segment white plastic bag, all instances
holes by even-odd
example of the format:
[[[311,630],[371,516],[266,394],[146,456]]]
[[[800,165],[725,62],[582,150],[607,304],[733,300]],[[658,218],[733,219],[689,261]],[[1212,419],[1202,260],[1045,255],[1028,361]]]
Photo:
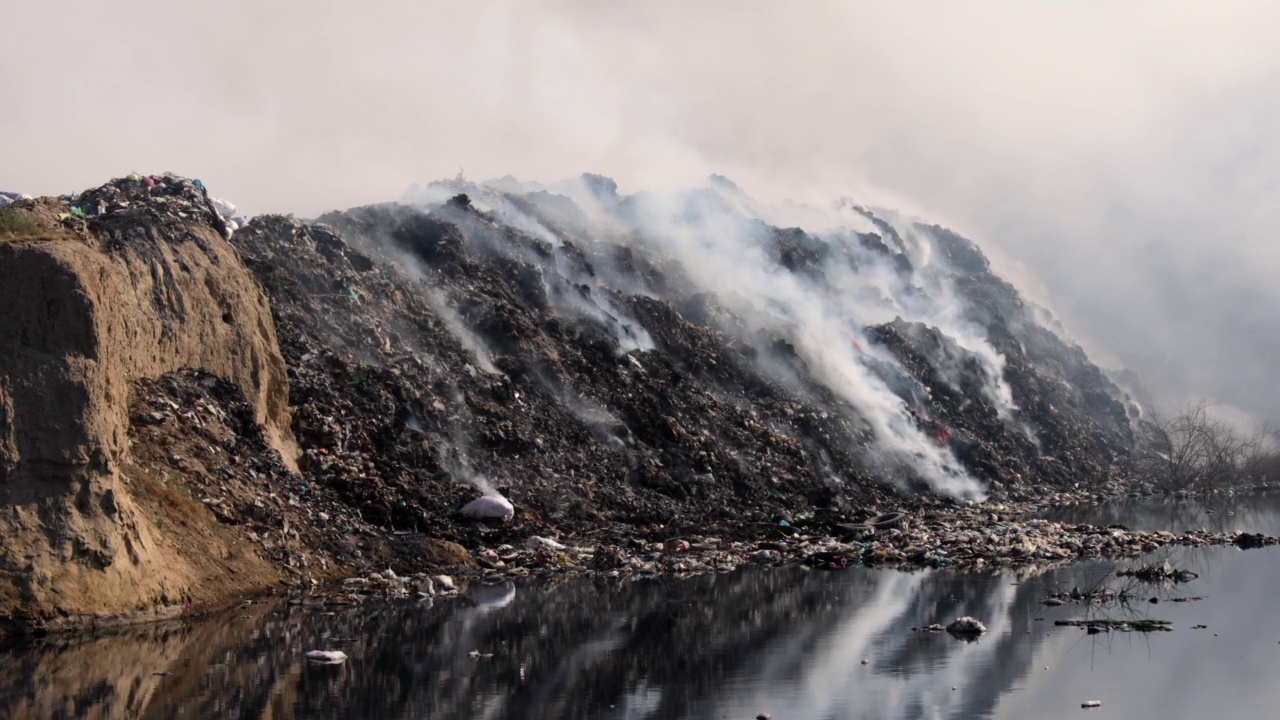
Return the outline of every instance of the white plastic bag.
[[[345,653],[339,650],[330,651],[320,650],[313,650],[306,653],[307,660],[315,664],[332,665],[340,664],[346,661],[348,657]]]
[[[32,196],[26,194],[13,192],[6,192],[0,191],[0,207],[4,207],[12,203],[22,200],[32,199]]]
[[[209,199],[217,213],[225,220],[229,220],[235,218],[238,214],[236,206],[228,201],[217,197]]]
[[[481,497],[466,504],[460,511],[463,516],[472,519],[489,519],[510,520],[514,515],[514,506],[505,498],[500,495],[494,494]]]
[[[565,545],[553,539],[539,536],[530,536],[524,544],[525,548],[532,550],[540,550],[545,549],[559,551],[566,549]]]

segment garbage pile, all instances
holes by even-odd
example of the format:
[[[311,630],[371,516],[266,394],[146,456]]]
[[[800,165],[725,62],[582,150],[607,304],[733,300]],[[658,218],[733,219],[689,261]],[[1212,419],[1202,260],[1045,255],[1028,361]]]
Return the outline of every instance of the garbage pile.
[[[471,258],[458,231],[415,213],[403,213],[402,238],[455,267],[429,283],[354,246],[333,227],[268,216],[256,218],[232,239],[271,297],[282,349],[289,365],[296,434],[304,450],[301,468],[309,478],[336,491],[371,523],[403,529],[448,527],[447,537],[471,546],[483,536],[453,513],[480,495],[458,468],[477,462],[535,530],[569,531],[605,527],[729,528],[738,534],[779,508],[807,508],[812,501],[853,505],[897,495],[891,487],[858,473],[844,444],[849,430],[841,419],[795,402],[779,384],[754,381],[746,400],[717,400],[685,367],[715,353],[716,335],[685,321],[664,305],[639,298],[635,311],[667,319],[664,333],[687,360],[679,365],[671,352],[614,353],[604,335],[545,316],[532,268],[497,257]],[[467,345],[466,325],[509,332],[513,354],[492,356]],[[823,458],[838,458],[860,481],[839,488],[821,472]],[[808,447],[775,418],[788,418],[818,431]],[[719,372],[737,380],[744,372],[727,352],[718,362]]]
[[[131,475],[166,482],[166,478],[179,477],[187,494],[206,508],[221,523],[238,528],[258,547],[261,555],[281,567],[289,568],[298,578],[323,577],[341,565],[360,564],[367,554],[370,561],[391,556],[396,537],[362,521],[359,510],[319,491],[307,478],[292,474],[269,448],[251,407],[232,383],[202,372],[186,370],[154,380],[138,380],[132,387],[130,415],[133,444],[125,471]]]
[[[1125,492],[1129,432],[1121,395],[1077,348],[1038,325],[1014,289],[992,274],[976,246],[936,228],[932,231],[972,317],[1002,354],[1014,412],[990,401],[990,372],[936,326],[900,319],[861,329],[884,370],[921,437],[986,486],[1003,511],[933,493],[908,471],[877,461],[875,432],[863,410],[833,389],[790,340],[750,326],[731,302],[701,288],[687,268],[655,246],[632,244],[562,196],[540,191],[518,196],[490,189],[454,186],[429,208],[387,204],[328,214],[315,224],[271,215],[242,220],[191,180],[122,179],[74,199],[92,222],[151,225],[175,219],[203,221],[226,233],[269,296],[288,376],[300,474],[289,473],[242,424],[228,423],[238,400],[214,379],[179,374],[140,388],[134,424],[149,462],[192,476],[193,494],[225,523],[239,525],[300,577],[325,574],[317,567],[392,568],[403,576],[446,567],[483,575],[581,571],[613,575],[722,571],[747,562],[946,567],[1063,562],[1087,556],[1140,553],[1171,543],[1236,542],[1235,538],[1126,534],[1020,520],[1042,502],[1071,502]],[[818,277],[831,249],[802,231],[778,230],[772,252],[785,271]],[[910,275],[909,241],[885,231],[862,238],[859,252],[899,274]],[[192,433],[193,423],[214,427],[216,463],[166,449]]]
[[[1198,530],[1180,534],[1067,524],[1033,517],[1043,506],[1028,502],[954,507],[943,501],[919,499],[894,512],[828,510],[794,514],[746,515],[751,522],[637,526],[593,517],[549,523],[544,505],[536,501],[519,513],[501,496],[480,496],[455,515],[420,495],[415,501],[434,514],[412,528],[350,496],[351,486],[364,486],[372,499],[408,498],[404,487],[388,486],[379,465],[366,459],[360,467],[335,444],[314,454],[345,466],[354,477],[342,484],[332,475],[292,474],[269,452],[249,407],[231,384],[209,375],[186,371],[135,385],[132,410],[134,449],[127,469],[131,475],[170,472],[180,476],[191,497],[226,525],[240,528],[263,556],[288,569],[303,584],[356,570],[363,574],[347,579],[331,602],[355,602],[365,597],[417,597],[452,591],[452,581],[427,575],[443,570],[489,582],[552,575],[579,574],[615,578],[726,572],[746,564],[771,565],[798,563],[829,571],[850,567],[939,568],[1045,567],[1097,557],[1134,557],[1164,548],[1215,545],[1262,547],[1278,544],[1275,537]],[[1069,501],[1067,494],[1046,497],[1045,504]]]
[[[58,218],[66,223],[93,222],[96,229],[139,228],[143,226],[154,228],[171,227],[176,224],[201,224],[211,226],[226,237],[244,221],[233,205],[221,200],[211,199],[202,181],[166,174],[144,176],[132,174],[73,196],[62,196],[67,208]]]

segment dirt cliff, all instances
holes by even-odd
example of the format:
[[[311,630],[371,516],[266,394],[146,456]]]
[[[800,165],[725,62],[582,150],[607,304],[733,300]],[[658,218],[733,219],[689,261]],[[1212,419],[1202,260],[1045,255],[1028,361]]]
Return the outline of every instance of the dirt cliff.
[[[129,612],[210,600],[261,587],[263,578],[276,573],[186,499],[179,485],[131,465],[129,405],[132,383],[185,368],[199,368],[235,384],[250,404],[273,449],[291,464],[297,453],[290,426],[287,379],[266,297],[226,239],[202,189],[186,181],[163,177],[147,186],[141,179],[121,180],[71,200],[40,199],[7,206],[0,241],[0,444],[0,616],[14,623],[54,624],[84,616]]]

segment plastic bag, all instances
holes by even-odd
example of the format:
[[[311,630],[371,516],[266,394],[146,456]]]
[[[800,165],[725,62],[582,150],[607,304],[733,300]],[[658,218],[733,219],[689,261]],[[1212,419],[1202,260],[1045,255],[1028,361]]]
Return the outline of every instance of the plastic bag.
[[[472,501],[465,505],[460,512],[465,517],[473,519],[489,519],[510,520],[514,515],[514,506],[505,498],[500,495],[495,494],[485,496]]]

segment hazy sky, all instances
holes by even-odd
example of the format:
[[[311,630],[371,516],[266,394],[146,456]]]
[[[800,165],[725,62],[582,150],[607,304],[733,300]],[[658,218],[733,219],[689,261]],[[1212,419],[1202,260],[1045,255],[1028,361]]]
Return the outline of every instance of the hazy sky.
[[[1280,2],[1228,1],[786,2],[489,2],[231,0],[216,2],[6,2],[0,14],[1,189],[41,194],[70,193],[132,171],[190,174],[250,212],[291,211],[303,214],[398,197],[409,183],[455,175],[553,180],[591,170],[616,177],[624,191],[692,182],[710,171],[729,175],[758,197],[818,201],[849,195],[953,226],[980,242],[1031,296],[1048,301],[1099,360],[1132,366],[1165,399],[1209,398],[1280,419],[1280,320],[1280,245],[1271,239],[1280,217],[1274,196],[1280,188]]]

